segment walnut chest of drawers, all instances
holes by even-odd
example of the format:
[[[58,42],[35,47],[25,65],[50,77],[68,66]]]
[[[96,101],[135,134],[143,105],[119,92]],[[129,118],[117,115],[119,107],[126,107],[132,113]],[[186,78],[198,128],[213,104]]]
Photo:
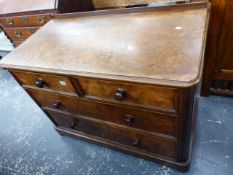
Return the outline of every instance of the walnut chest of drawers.
[[[11,53],[2,59],[0,63],[1,67],[8,69],[16,79],[53,122],[60,133],[67,134],[124,152],[183,170],[188,170],[191,158],[192,143],[194,134],[196,113],[203,62],[203,57],[207,24],[208,24],[209,4],[205,2],[198,2],[179,5],[172,5],[164,7],[150,7],[81,13],[76,13],[64,15],[58,15]]]
[[[42,26],[48,22],[55,15],[61,13],[76,12],[78,11],[89,10],[93,9],[90,3],[83,3],[86,1],[84,0],[40,0],[36,1],[30,0],[2,0],[0,3],[0,23],[4,31],[11,41],[13,42],[14,46],[18,46],[20,44],[39,29]]]

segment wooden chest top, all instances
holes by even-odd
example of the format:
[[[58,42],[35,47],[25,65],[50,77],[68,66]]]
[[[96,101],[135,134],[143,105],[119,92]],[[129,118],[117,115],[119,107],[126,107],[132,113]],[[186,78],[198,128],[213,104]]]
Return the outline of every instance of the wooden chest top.
[[[114,79],[124,81],[186,87],[199,82],[201,74],[203,54],[208,17],[209,7],[207,3],[197,3],[192,5],[157,7],[152,7],[129,9],[82,13],[58,16],[47,24],[0,62],[2,67],[16,69],[31,70],[41,72],[59,73],[100,78]]]
[[[35,11],[40,10],[44,10],[55,9],[56,7],[56,0],[20,0],[0,0],[0,15],[3,14],[15,13],[22,12]]]

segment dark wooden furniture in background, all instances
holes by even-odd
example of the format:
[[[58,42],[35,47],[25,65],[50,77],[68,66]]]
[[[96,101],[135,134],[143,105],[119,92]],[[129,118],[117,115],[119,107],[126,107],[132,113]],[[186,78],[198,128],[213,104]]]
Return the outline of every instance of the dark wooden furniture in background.
[[[190,164],[199,92],[199,86],[202,75],[203,56],[209,12],[209,5],[206,1],[159,7],[149,7],[78,13],[57,16],[15,50],[0,61],[1,67],[8,69],[15,78],[55,124],[57,130],[61,133],[74,136],[140,157],[168,165],[184,171],[188,170]]]
[[[4,0],[0,2],[0,26],[16,48],[19,45],[55,16],[57,14],[74,12],[91,11],[103,9],[118,8],[128,7],[129,6],[145,4],[159,2],[179,2],[185,0],[42,0],[38,1],[24,0]]]
[[[233,49],[232,45],[233,37],[233,0],[209,0],[212,4],[211,11],[211,15],[209,28],[207,40],[206,55],[203,81],[202,90],[202,96],[208,96],[209,94],[228,95],[233,96]]]
[[[93,10],[91,0],[39,0],[35,1],[31,0],[2,0],[0,3],[0,23],[2,28],[6,34],[12,42],[16,47],[24,41],[30,36],[34,33],[42,26],[48,22],[55,15],[61,13],[75,12],[80,11]]]

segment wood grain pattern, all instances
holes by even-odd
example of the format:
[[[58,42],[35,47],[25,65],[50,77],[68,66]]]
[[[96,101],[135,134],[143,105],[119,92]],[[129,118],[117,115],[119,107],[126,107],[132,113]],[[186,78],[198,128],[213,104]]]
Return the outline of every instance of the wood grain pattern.
[[[62,73],[100,77],[106,77],[116,79],[120,77],[126,80],[135,80],[146,83],[150,82],[170,85],[189,86],[196,83],[200,80],[200,67],[202,60],[202,55],[203,39],[205,35],[207,12],[207,8],[179,11],[174,11],[163,13],[153,12],[123,15],[112,15],[97,17],[90,17],[55,19],[47,24],[43,29],[39,31],[18,50],[6,56],[1,62],[4,67],[13,68],[26,68],[31,70],[50,71],[54,71],[58,70]],[[31,48],[32,42],[35,47]],[[125,26],[123,31],[121,26]]]
[[[222,71],[228,71],[226,70],[233,71],[233,60],[232,62],[233,55],[233,51],[231,46],[233,38],[233,27],[232,23],[233,17],[233,2],[231,1],[227,1],[226,4],[225,14],[222,26],[221,35],[219,42],[219,46],[218,50],[217,61],[215,69],[215,77],[217,76],[221,77]],[[233,79],[233,73],[228,77],[231,79]]]
[[[146,152],[151,154],[167,156],[171,159],[175,159],[176,157],[176,143],[171,141],[160,139],[153,138],[152,136],[148,136],[142,133],[134,132],[124,129],[116,128],[112,126],[106,125],[101,124],[96,122],[86,120],[77,116],[69,116],[69,114],[66,114],[52,111],[52,110],[47,109],[46,111],[50,116],[56,123],[56,125],[61,127],[70,128],[76,131],[83,132],[84,132],[91,135],[111,141],[117,144],[123,145],[127,147],[130,147],[139,151]],[[137,141],[138,139],[138,143],[133,143]]]
[[[211,4],[211,13],[209,25],[207,40],[205,58],[205,63],[203,80],[202,91],[202,95],[204,96],[208,96],[209,94],[209,90],[212,83],[213,76],[214,72],[214,67],[216,63],[216,57],[218,48],[219,38],[219,37],[221,33],[221,28],[223,20],[225,8],[225,0],[210,0]]]
[[[137,128],[145,131],[149,131],[154,134],[162,137],[162,135],[160,134],[174,136],[169,138],[175,138],[175,123],[176,117],[173,116],[163,115],[156,113],[148,112],[144,110],[135,109],[135,108],[124,107],[124,105],[117,105],[100,102],[98,102],[82,99],[70,98],[65,96],[52,94],[44,92],[35,91],[33,90],[27,89],[27,92],[42,106],[50,108],[58,109],[62,111],[69,112],[74,114],[78,114],[100,120],[109,122],[132,128]],[[131,118],[131,120],[125,121],[126,117]],[[59,103],[58,107],[53,105]]]
[[[155,86],[144,85],[136,84],[125,83],[121,82],[107,81],[97,79],[77,78],[79,84],[83,90],[86,97],[92,99],[96,99],[100,98],[101,100],[114,101],[120,101],[127,104],[137,104],[145,107],[152,108],[160,108],[169,109],[172,111],[176,111],[177,90],[175,88],[171,88]],[[125,91],[125,98],[124,96],[122,100],[116,98],[116,94],[119,88]]]
[[[78,95],[75,89],[70,81],[68,77],[62,76],[51,75],[45,74],[32,73],[28,72],[29,73],[24,72],[14,71],[12,73],[14,76],[20,83],[23,87],[29,87],[34,89],[38,88],[42,90],[46,90],[48,91],[50,90],[62,93],[67,93],[71,95]],[[42,80],[44,82],[42,86],[43,87],[37,87],[36,83],[38,80]]]
[[[232,25],[233,15],[233,2],[226,0],[211,0],[212,6],[212,12],[207,43],[206,56],[204,76],[202,90],[202,95],[207,96],[211,93],[222,95],[228,95],[232,96],[233,92],[231,89],[231,85],[233,80],[233,65],[232,61],[233,53],[231,46],[231,42],[233,38],[233,29]],[[218,82],[217,84],[214,82]]]

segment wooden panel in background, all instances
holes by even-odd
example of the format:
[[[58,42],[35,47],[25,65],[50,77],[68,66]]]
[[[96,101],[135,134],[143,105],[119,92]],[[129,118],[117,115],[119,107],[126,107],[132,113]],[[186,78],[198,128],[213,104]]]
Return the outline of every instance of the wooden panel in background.
[[[212,13],[210,21],[207,42],[205,60],[204,74],[202,90],[202,95],[207,96],[211,93],[219,95],[229,95],[233,96],[233,89],[231,88],[233,79],[233,51],[232,47],[233,35],[233,0],[209,0],[212,4]]]

